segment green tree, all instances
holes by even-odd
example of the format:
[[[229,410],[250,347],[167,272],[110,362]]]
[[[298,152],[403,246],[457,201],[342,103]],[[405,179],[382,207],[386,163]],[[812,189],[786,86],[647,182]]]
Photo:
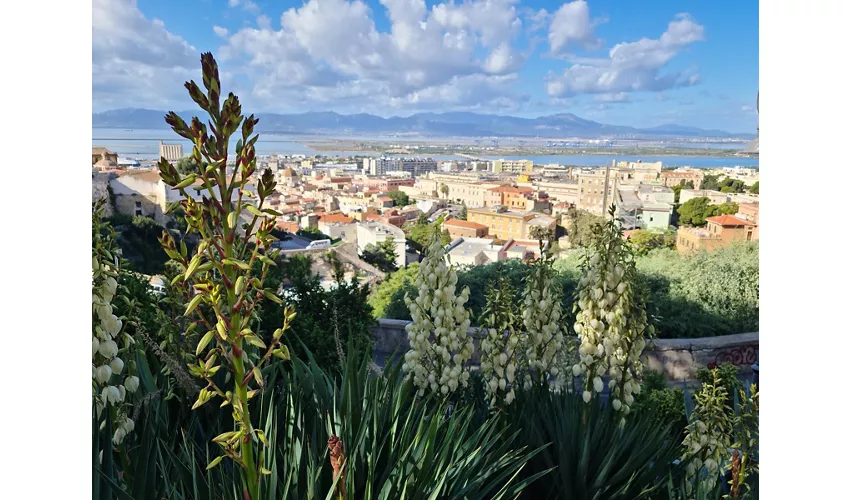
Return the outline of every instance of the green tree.
[[[463,201],[462,205],[461,210],[458,217],[461,220],[467,220],[468,214],[467,207]]]
[[[573,247],[585,246],[589,244],[601,225],[605,222],[603,217],[596,215],[584,210],[579,210],[571,208],[565,215],[566,220],[565,225],[567,229],[570,243]]]
[[[201,174],[201,169],[198,164],[192,156],[187,156],[180,159],[174,166],[178,173],[184,176],[186,176],[192,173],[199,175]],[[201,161],[204,168],[208,165],[206,161]]]
[[[694,183],[692,180],[684,181],[686,180],[681,180],[679,185],[676,185],[671,188],[674,193],[674,203],[678,205],[680,198],[680,194],[681,190],[686,189],[694,189]]]
[[[713,205],[709,206],[705,214],[705,218],[719,215],[730,214],[734,214],[738,212],[739,207],[737,203],[733,202],[726,202],[720,205]]]
[[[752,194],[759,194],[759,181],[756,181],[751,187],[750,185],[749,192]]]
[[[395,205],[399,207],[403,207],[412,204],[407,194],[397,189],[388,192],[387,195],[393,200]]]
[[[376,267],[382,271],[389,273],[398,270],[396,262],[398,256],[396,251],[394,238],[388,236],[385,240],[377,245],[368,243],[361,254],[361,258],[366,262]]]
[[[164,228],[152,218],[144,216],[138,216],[133,218],[131,223],[120,227],[121,231],[118,235],[118,241],[126,258],[129,262],[132,269],[145,274],[161,274],[164,270],[168,257],[157,240],[163,233]]]
[[[708,190],[719,190],[721,186],[719,182],[720,175],[714,175],[710,174],[704,176],[701,186],[701,189]]]
[[[448,197],[449,190],[448,186],[444,183],[441,183],[440,190],[440,191],[445,199],[446,198]]]
[[[692,198],[678,208],[677,212],[679,215],[678,221],[680,225],[701,226],[706,224],[706,218],[709,211],[710,201],[709,197],[700,197],[698,198]]]
[[[631,233],[628,239],[631,243],[637,255],[646,255],[652,249],[664,247],[664,234],[640,229]]]

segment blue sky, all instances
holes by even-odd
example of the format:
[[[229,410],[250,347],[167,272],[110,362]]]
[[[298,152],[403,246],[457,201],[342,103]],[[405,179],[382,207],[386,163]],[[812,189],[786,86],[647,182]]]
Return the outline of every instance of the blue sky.
[[[437,2],[417,0],[321,0],[299,1],[221,0],[93,0],[93,112],[128,107],[183,110],[192,108],[181,82],[200,78],[199,53],[212,50],[221,67],[225,89],[238,93],[247,111],[284,113],[311,111],[362,112],[385,116],[448,111],[468,111],[525,116],[569,113],[605,123],[646,127],[670,123],[753,133],[757,125],[755,99],[758,88],[758,3],[754,1],[653,1],[599,0],[563,2],[500,0],[460,0]]]

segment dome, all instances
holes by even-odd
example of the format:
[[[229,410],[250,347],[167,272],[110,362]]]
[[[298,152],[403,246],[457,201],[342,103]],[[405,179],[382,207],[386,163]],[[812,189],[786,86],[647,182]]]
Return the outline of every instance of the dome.
[[[95,163],[94,167],[99,169],[104,170],[114,169],[118,167],[117,163],[113,161],[108,159],[104,156],[102,159]]]
[[[294,170],[290,167],[286,167],[284,170],[282,175],[285,177],[296,177],[297,175]]]

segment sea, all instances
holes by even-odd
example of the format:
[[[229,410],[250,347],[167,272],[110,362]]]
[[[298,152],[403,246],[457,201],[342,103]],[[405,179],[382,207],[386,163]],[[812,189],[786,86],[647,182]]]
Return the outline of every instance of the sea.
[[[484,160],[501,159],[509,160],[530,159],[536,164],[555,164],[585,166],[602,166],[611,164],[612,160],[637,162],[641,161],[647,163],[661,161],[664,166],[688,166],[698,168],[739,167],[759,167],[758,158],[740,157],[718,157],[694,155],[682,156],[651,156],[617,155],[614,147],[609,154],[561,155],[506,156],[495,157],[481,156]],[[183,144],[184,155],[191,152],[192,144],[168,129],[157,130],[135,129],[92,128],[92,145],[107,148],[117,153],[120,158],[135,159],[143,162],[157,159],[159,154],[159,141],[170,144]],[[321,142],[328,139],[342,137],[326,136],[286,135],[270,133],[262,133],[256,144],[257,155],[304,155],[308,156],[319,154],[329,157],[341,157],[354,155],[369,156],[377,156],[380,154],[349,151],[318,151],[310,147],[309,143]],[[427,155],[437,161],[465,160],[466,158],[454,155]],[[231,152],[235,154],[235,140],[231,144]],[[391,155],[395,157],[418,155]],[[379,139],[386,142],[387,137]]]

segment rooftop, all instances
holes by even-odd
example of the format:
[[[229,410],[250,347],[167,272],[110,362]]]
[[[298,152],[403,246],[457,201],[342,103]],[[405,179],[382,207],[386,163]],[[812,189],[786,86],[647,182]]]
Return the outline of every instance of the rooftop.
[[[735,227],[742,226],[753,225],[752,221],[745,220],[731,215],[722,215],[720,216],[715,216],[706,218],[706,221],[715,223],[720,225],[724,227]]]
[[[472,229],[487,229],[487,226],[485,225],[473,222],[459,219],[449,219],[444,222],[442,226],[456,227]]]
[[[320,221],[326,224],[344,224],[353,223],[354,219],[346,216],[340,213],[336,213],[334,214],[323,214],[319,216],[319,221]]]
[[[484,251],[493,251],[497,252],[503,250],[503,245],[495,243],[493,239],[477,238],[458,238],[451,243],[447,250],[447,254],[457,256],[473,257]]]

